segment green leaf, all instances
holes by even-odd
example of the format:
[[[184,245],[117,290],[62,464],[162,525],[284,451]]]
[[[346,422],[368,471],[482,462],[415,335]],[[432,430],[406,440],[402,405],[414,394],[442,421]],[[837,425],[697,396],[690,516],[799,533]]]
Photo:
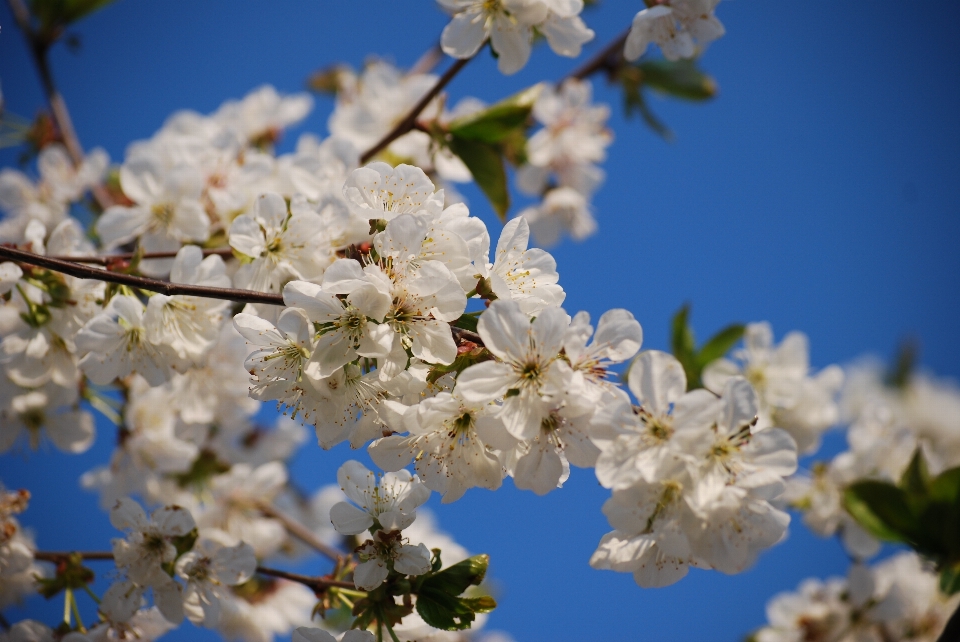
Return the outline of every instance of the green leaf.
[[[934,501],[956,504],[960,503],[960,467],[956,467],[943,472],[931,481],[929,487],[930,497]]]
[[[895,361],[886,375],[885,382],[888,386],[899,389],[904,389],[911,379],[917,360],[919,349],[915,341],[907,340],[902,342],[899,347]]]
[[[478,316],[473,314],[463,314],[451,324],[456,327],[474,332],[477,332],[478,322]]]
[[[489,556],[484,554],[475,556],[462,561],[439,572],[430,575],[420,584],[421,588],[426,587],[433,588],[456,596],[462,594],[470,585],[479,585],[483,580],[489,564]]]
[[[948,596],[960,592],[960,563],[956,563],[941,570],[940,575],[940,588],[941,592]]]
[[[490,144],[453,136],[449,142],[450,150],[463,161],[470,171],[475,181],[487,197],[501,221],[505,222],[510,203],[510,199],[507,184],[507,177],[502,156],[498,148]]]
[[[524,130],[534,104],[542,89],[542,85],[538,84],[520,92],[478,112],[455,119],[449,125],[449,132],[458,139],[489,143],[499,143],[518,130]]]
[[[888,541],[912,543],[920,526],[912,511],[904,491],[888,483],[870,480],[853,483],[844,492],[844,506],[862,527],[879,539]]]
[[[690,308],[690,304],[684,304],[674,316],[672,321],[671,342],[671,347],[673,354],[682,365],[686,374],[688,389],[696,387],[699,381],[695,345],[695,337],[688,321]]]
[[[956,560],[960,560],[960,467],[945,471],[932,480],[929,485],[930,511],[934,514],[922,516],[933,522],[932,526],[939,534],[947,557]]]
[[[899,487],[909,495],[926,500],[928,493],[928,487],[930,483],[930,476],[920,448],[918,447],[915,451],[913,456],[908,466],[904,471],[900,480]]]
[[[661,60],[648,61],[637,65],[642,75],[641,80],[642,84],[677,98],[698,101],[706,100],[714,97],[717,92],[716,82],[708,75],[698,69],[694,60],[688,59],[682,59],[677,61]]]
[[[40,21],[42,29],[48,32],[57,28],[64,27],[112,3],[115,0],[32,0],[30,4],[31,13]]]
[[[636,67],[624,67],[621,73],[620,78],[624,93],[624,106],[625,112],[628,117],[637,112],[649,127],[665,140],[670,141],[674,138],[673,132],[653,112],[648,105],[641,89],[641,74]]]
[[[417,597],[417,611],[429,625],[445,630],[460,630],[469,628],[475,619],[475,614],[488,612],[496,606],[495,600],[487,596],[471,598],[458,597],[471,586],[478,585],[483,581],[489,562],[488,555],[480,555],[465,560],[442,571],[426,575],[420,580],[416,589]]]
[[[733,324],[721,330],[707,341],[700,349],[697,355],[697,364],[701,369],[710,363],[725,356],[736,343],[742,338],[745,328],[744,324]]]

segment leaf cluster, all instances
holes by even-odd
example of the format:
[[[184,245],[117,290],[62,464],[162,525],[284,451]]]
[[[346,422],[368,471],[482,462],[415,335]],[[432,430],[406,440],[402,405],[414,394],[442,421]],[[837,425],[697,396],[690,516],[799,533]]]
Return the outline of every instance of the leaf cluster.
[[[866,480],[853,483],[844,491],[844,506],[863,528],[880,540],[905,544],[935,563],[940,576],[940,589],[949,596],[960,591],[960,467],[949,469],[934,477],[930,475],[922,454],[918,448],[898,484],[876,480]]]
[[[94,574],[92,570],[84,566],[82,557],[78,554],[74,553],[59,560],[57,564],[54,576],[50,578],[36,577],[38,587],[37,592],[49,600],[62,591],[82,588],[94,580]]]
[[[496,607],[496,601],[490,596],[467,597],[463,595],[470,587],[479,585],[483,581],[489,562],[488,555],[478,555],[441,570],[442,565],[439,549],[433,549],[431,570],[426,574],[410,579],[393,572],[386,582],[363,598],[354,603],[353,614],[356,618],[351,628],[367,629],[373,626],[385,626],[389,631],[414,609],[411,596],[416,596],[416,610],[426,623],[438,629],[452,631],[469,629],[479,613],[488,613]],[[398,604],[396,597],[403,597]]]
[[[720,330],[697,349],[694,332],[689,322],[690,305],[686,304],[673,316],[671,334],[671,351],[684,368],[688,390],[702,388],[702,372],[708,364],[723,357],[742,337],[746,327],[742,324],[731,324]]]
[[[659,60],[646,61],[633,65],[624,65],[617,71],[617,79],[623,88],[625,111],[629,117],[635,112],[659,135],[668,140],[673,139],[673,133],[651,110],[646,99],[646,90],[650,89],[666,95],[685,100],[698,102],[712,99],[717,94],[717,84],[713,78],[699,69],[695,60],[682,59],[677,61]]]

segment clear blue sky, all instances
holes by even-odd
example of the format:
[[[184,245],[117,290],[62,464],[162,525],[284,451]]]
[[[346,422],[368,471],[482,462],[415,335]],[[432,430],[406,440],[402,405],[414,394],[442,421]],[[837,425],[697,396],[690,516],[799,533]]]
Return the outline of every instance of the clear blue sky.
[[[960,376],[960,335],[957,331],[960,237],[960,6],[952,2],[861,2],[725,0],[717,10],[729,33],[710,48],[702,63],[719,81],[720,93],[713,103],[693,105],[655,99],[653,107],[678,135],[674,143],[664,143],[636,120],[624,121],[617,91],[598,86],[597,98],[613,103],[615,140],[605,167],[609,178],[594,201],[601,231],[583,244],[564,243],[555,251],[570,313],[583,308],[595,316],[612,307],[630,308],[643,324],[646,348],[666,348],[668,318],[685,300],[694,303],[694,324],[703,337],[731,321],[770,320],[778,336],[797,328],[810,335],[814,366],[846,362],[867,351],[887,356],[904,336],[920,340],[923,364],[944,376]],[[298,91],[311,70],[340,60],[356,65],[372,54],[409,66],[437,38],[447,19],[429,1],[297,2],[123,0],[77,25],[81,51],[55,50],[52,63],[84,146],[102,145],[119,161],[128,142],[151,135],[171,112],[184,107],[206,112],[266,81],[282,91]],[[607,494],[588,471],[575,471],[568,485],[542,499],[507,484],[497,492],[473,491],[452,506],[434,506],[442,526],[474,552],[488,552],[502,592],[490,626],[512,632],[518,640],[735,640],[762,623],[765,600],[811,575],[843,574],[848,563],[837,542],[815,539],[795,520],[789,540],[767,553],[751,571],[735,577],[696,571],[672,588],[641,591],[628,575],[590,570],[586,562],[607,525],[599,509]],[[41,548],[103,549],[115,533],[91,496],[75,487],[78,474],[107,459],[114,436],[101,424],[96,447],[79,458],[51,452],[0,458],[0,477],[7,486],[31,488],[36,498],[23,523],[36,528]],[[542,79],[559,78],[577,63],[540,48],[523,72],[504,79],[486,54],[470,65],[449,89],[455,99],[471,93],[489,102]],[[9,110],[30,117],[43,101],[20,35],[4,2],[0,7],[0,79]],[[304,487],[330,483],[348,448],[326,453],[307,446],[294,461],[293,472]],[[598,35],[587,56],[623,29],[642,2],[607,0],[585,18]],[[289,145],[301,130],[324,133],[331,102],[322,98],[307,123],[287,137]],[[37,600],[9,617],[42,616],[54,623],[62,606]],[[498,226],[478,191],[468,190],[473,212]],[[209,639],[187,627],[171,639]],[[0,166],[15,164],[15,151],[1,150]],[[827,443],[834,452],[843,442],[839,435]]]

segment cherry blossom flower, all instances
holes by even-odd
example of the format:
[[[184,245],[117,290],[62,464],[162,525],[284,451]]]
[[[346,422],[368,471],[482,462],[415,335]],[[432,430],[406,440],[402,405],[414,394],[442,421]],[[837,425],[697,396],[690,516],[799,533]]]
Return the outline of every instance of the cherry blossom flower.
[[[387,531],[402,530],[411,524],[416,518],[416,509],[429,498],[430,490],[415,476],[404,470],[387,473],[380,479],[359,462],[351,460],[343,464],[338,471],[338,481],[342,490],[359,508],[346,502],[341,502],[331,507],[330,516],[336,530],[343,535],[355,535],[373,527]]]

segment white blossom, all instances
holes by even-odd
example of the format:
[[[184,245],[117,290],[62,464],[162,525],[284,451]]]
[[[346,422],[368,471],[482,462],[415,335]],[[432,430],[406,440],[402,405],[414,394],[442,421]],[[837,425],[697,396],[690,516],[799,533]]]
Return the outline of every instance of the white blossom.
[[[346,535],[356,535],[375,526],[386,531],[403,530],[416,519],[416,509],[429,498],[430,490],[415,476],[404,470],[387,473],[380,479],[359,462],[351,460],[343,464],[338,471],[338,481],[342,490],[359,508],[346,502],[341,502],[333,506],[330,512],[331,520],[339,533]]]

